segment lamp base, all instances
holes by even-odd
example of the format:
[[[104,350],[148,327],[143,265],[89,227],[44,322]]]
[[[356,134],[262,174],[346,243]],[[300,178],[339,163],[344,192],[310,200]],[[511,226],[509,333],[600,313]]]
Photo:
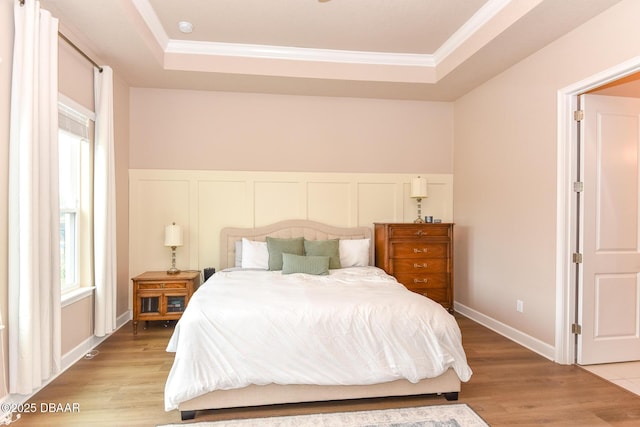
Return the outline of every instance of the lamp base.
[[[421,202],[422,198],[418,196],[417,201],[417,218],[412,222],[417,223],[423,223],[425,222],[423,218],[422,219],[421,206]]]
[[[171,247],[172,251],[172,266],[168,271],[167,269],[167,274],[171,275],[180,273],[180,270],[176,268],[176,246],[173,246]]]

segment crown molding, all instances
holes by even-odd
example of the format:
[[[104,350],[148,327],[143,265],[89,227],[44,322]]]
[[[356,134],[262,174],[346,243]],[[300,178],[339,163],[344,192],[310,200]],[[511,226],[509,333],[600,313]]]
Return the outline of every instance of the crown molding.
[[[434,73],[440,64],[455,56],[465,59],[479,48],[468,48],[469,43],[482,31],[493,25],[500,26],[505,24],[500,22],[500,15],[507,6],[516,4],[516,0],[489,0],[466,22],[432,54],[423,54],[353,51],[250,44],[244,44],[182,40],[170,39],[164,29],[149,0],[131,0],[161,48],[164,52],[165,58],[178,55],[182,57],[191,56],[194,61],[208,57],[246,58],[252,60],[274,60],[320,62],[338,64],[351,64],[401,67],[424,69]],[[542,0],[527,0],[526,3],[537,4]],[[480,42],[480,47],[485,43]]]
[[[437,64],[443,61],[451,55],[473,36],[477,31],[485,26],[503,10],[512,0],[489,0],[468,20],[452,35],[439,47],[433,55]]]
[[[417,66],[432,67],[436,66],[433,55],[353,51],[294,47],[229,43],[188,41],[180,40],[169,40],[165,53],[177,54],[210,55],[255,58],[287,60],[296,60],[364,64]]]
[[[147,25],[148,28],[155,38],[159,46],[164,50],[166,50],[170,40],[156,13],[148,0],[131,0],[131,1]]]

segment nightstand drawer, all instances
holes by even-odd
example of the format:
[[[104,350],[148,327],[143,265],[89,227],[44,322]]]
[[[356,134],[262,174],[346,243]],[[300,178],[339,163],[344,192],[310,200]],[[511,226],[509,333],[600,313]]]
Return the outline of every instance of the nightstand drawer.
[[[447,242],[437,243],[404,242],[391,242],[391,258],[447,258],[449,253],[448,248],[449,246]]]
[[[394,274],[409,273],[413,274],[436,273],[440,273],[447,272],[447,268],[448,262],[446,258],[420,259],[399,258],[393,260],[393,270]]]
[[[186,289],[188,284],[187,282],[141,282],[137,284],[139,290],[160,289]]]

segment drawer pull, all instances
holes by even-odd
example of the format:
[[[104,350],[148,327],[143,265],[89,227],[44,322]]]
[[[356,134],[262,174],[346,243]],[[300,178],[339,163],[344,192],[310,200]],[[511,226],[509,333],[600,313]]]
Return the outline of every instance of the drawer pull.
[[[413,264],[414,268],[428,268],[428,266],[426,262],[421,264],[415,263]]]
[[[422,279],[414,278],[413,281],[415,284],[420,283],[426,283],[428,282],[428,278]]]
[[[428,248],[414,248],[413,251],[415,253],[426,253],[428,252]]]
[[[423,235],[423,233],[424,235],[423,230],[419,230],[414,234],[419,237]]]

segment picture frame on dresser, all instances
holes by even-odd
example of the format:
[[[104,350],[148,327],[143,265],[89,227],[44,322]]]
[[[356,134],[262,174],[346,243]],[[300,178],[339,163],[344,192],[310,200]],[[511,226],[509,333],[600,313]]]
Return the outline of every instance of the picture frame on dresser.
[[[453,277],[453,223],[374,223],[375,265],[394,277],[411,291],[421,294],[439,303],[451,313],[453,313],[454,282]]]

